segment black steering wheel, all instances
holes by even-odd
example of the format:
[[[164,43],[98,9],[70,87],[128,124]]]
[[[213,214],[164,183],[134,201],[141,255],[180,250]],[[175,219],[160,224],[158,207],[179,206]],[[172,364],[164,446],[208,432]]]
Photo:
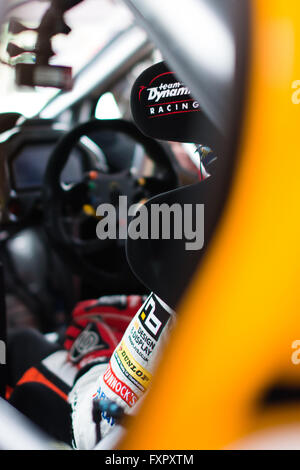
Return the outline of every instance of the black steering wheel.
[[[124,120],[98,120],[94,119],[77,126],[61,138],[49,158],[45,174],[43,187],[44,225],[51,242],[62,258],[82,279],[106,293],[126,292],[141,291],[141,285],[130,269],[126,259],[125,240],[115,239],[99,240],[96,235],[96,226],[99,220],[96,215],[96,209],[100,204],[109,203],[117,208],[120,196],[127,196],[128,206],[150,198],[155,195],[174,189],[178,186],[178,178],[173,164],[172,155],[168,147],[150,138],[146,137],[131,123]],[[121,165],[121,169],[116,169],[116,160],[122,161],[122,154],[112,157],[106,152],[107,169],[103,171],[98,166],[85,172],[80,182],[65,184],[61,182],[61,175],[74,147],[83,136],[97,136],[101,131],[113,137],[115,132],[128,137],[136,144],[143,148],[148,161],[154,164],[155,171],[147,176],[141,176],[131,164]]]

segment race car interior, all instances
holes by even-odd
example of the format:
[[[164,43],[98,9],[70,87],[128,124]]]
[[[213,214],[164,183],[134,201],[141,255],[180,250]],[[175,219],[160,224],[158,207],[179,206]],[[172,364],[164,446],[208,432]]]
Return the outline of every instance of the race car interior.
[[[6,178],[2,191],[0,256],[4,271],[6,315],[3,331],[30,326],[45,335],[54,335],[58,343],[62,340],[76,306],[85,301],[109,295],[141,295],[144,299],[153,291],[171,308],[176,308],[206,249],[220,215],[234,166],[234,143],[230,144],[231,135],[221,125],[229,120],[238,122],[239,111],[221,118],[205,114],[206,102],[201,105],[184,82],[185,74],[179,78],[163,59],[164,43],[160,51],[140,27],[130,17],[129,26],[125,23],[73,77],[71,68],[51,63],[50,59],[60,55],[52,51],[52,39],[61,33],[66,36],[72,31],[65,23],[64,14],[89,4],[92,12],[93,0],[51,0],[47,9],[38,7],[39,27],[27,19],[24,5],[13,4],[6,17],[6,49],[2,63],[15,69],[15,90],[35,91],[50,90],[49,95],[38,111],[10,110],[1,114],[0,128],[1,172]],[[135,219],[132,213],[127,221],[121,207],[124,198],[127,204],[147,208],[156,203],[166,203],[173,207],[180,205],[182,212],[187,205],[197,209],[196,201],[206,205],[206,221],[202,240],[197,248],[187,251],[185,247],[192,237],[162,239],[161,234],[154,239],[127,237],[128,222]],[[112,205],[117,214],[117,236],[100,239],[96,229],[103,216],[97,208],[102,204]],[[20,35],[35,30],[37,34],[33,61],[28,59],[29,51],[14,44]],[[239,52],[236,76],[240,81],[235,90],[235,99],[238,103],[243,93],[243,64],[246,60],[244,42],[243,53]],[[129,42],[130,35],[134,37],[133,45],[126,47],[128,56],[113,57],[114,49],[120,49]],[[124,9],[124,3],[107,0],[108,13]],[[97,74],[97,68],[104,67],[106,56],[111,53],[110,70]],[[231,18],[234,35],[242,34]],[[5,377],[2,381],[2,397],[6,388]],[[105,116],[105,100],[109,99],[108,111]],[[192,219],[199,214],[190,213]]]
[[[153,287],[132,267],[141,256],[132,256],[126,251],[127,223],[120,209],[122,197],[126,199],[127,206],[143,204],[154,196],[197,183],[202,168],[204,180],[206,151],[214,163],[210,148],[202,152],[197,146],[198,139],[187,132],[199,125],[203,128],[206,120],[200,112],[199,122],[179,119],[175,119],[173,135],[155,138],[137,126],[137,119],[132,119],[132,86],[139,73],[160,58],[159,52],[141,29],[134,23],[113,34],[108,44],[79,71],[70,87],[63,82],[52,87],[47,81],[55,67],[49,64],[49,45],[65,12],[80,4],[93,2],[67,1],[62,8],[54,1],[49,3],[49,10],[37,11],[40,23],[37,38],[35,67],[48,65],[48,71],[39,83],[27,83],[32,66],[21,59],[13,65],[15,59],[26,57],[26,52],[9,42],[13,36],[14,42],[27,29],[32,28],[22,5],[13,5],[4,25],[8,30],[4,64],[15,70],[16,92],[24,89],[26,93],[50,89],[55,91],[35,114],[29,109],[14,112],[9,109],[1,114],[1,171],[5,178],[3,189],[0,257],[4,272],[3,308],[6,312],[2,330],[4,339],[8,332],[28,327],[35,329],[46,335],[54,335],[58,343],[62,340],[75,308],[81,302],[109,295],[148,295]],[[97,225],[101,219],[97,214],[97,207],[102,203],[111,204],[118,213],[117,224],[118,237],[100,240],[96,233]],[[134,41],[128,58],[118,57],[109,78],[97,77],[93,69],[97,60],[101,66],[104,54],[128,42],[132,34]],[[89,74],[94,79],[93,88],[82,88],[80,80]],[[55,12],[55,20],[48,28],[42,29],[52,8]],[[8,396],[5,374],[1,374],[1,396]],[[79,89],[80,95],[61,107],[61,102]],[[100,115],[103,107],[105,112],[105,97],[109,99],[107,116]],[[184,126],[187,134],[178,140],[178,131]],[[108,7],[113,10],[114,6],[108,1]],[[117,4],[116,10],[125,8]],[[127,258],[132,258],[131,267]],[[186,272],[185,281],[190,273]]]
[[[147,199],[161,191],[177,188],[179,176],[171,157],[171,149],[145,137],[130,122],[122,120],[93,120],[75,127],[69,132],[53,120],[27,119],[21,118],[21,123],[15,126],[4,144],[8,156],[7,164],[10,187],[10,195],[8,203],[9,219],[6,228],[8,235],[2,249],[3,257],[11,268],[8,290],[15,292],[16,282],[20,289],[20,300],[28,298],[29,308],[42,331],[51,331],[64,321],[78,300],[104,294],[142,292],[146,290],[136,279],[128,268],[125,257],[124,240],[98,240],[96,236],[97,219],[95,210],[101,202],[110,202],[116,206],[121,195],[126,195],[131,204]],[[34,259],[39,260],[37,266],[28,267],[26,256],[31,259],[34,247],[40,252]],[[77,276],[80,285],[76,291],[72,275]],[[24,258],[22,264],[18,245]],[[57,321],[53,312],[58,312]],[[44,257],[43,265],[39,256]],[[13,324],[16,319],[9,317]]]
[[[57,432],[34,412],[30,414],[27,400],[24,410],[11,399],[19,384],[37,381],[30,367],[11,386],[9,367],[13,356],[8,348],[6,361],[0,361],[0,417],[18,438],[11,441],[0,428],[0,449],[51,449],[55,439],[57,447],[74,448],[117,449],[186,445],[189,437],[192,446],[226,446],[237,439],[247,427],[221,426],[215,438],[209,414],[205,415],[206,395],[201,402],[203,421],[210,434],[203,427],[199,444],[196,431],[185,437],[179,430],[185,418],[184,406],[197,409],[199,394],[207,392],[187,387],[184,404],[178,411],[180,418],[175,425],[173,394],[168,407],[168,372],[173,385],[178,373],[174,358],[162,364],[162,416],[166,417],[159,433],[160,445],[154,433],[145,444],[144,422],[137,407],[137,421],[132,420],[131,408],[149,387],[145,383],[156,374],[158,345],[170,332],[173,340],[187,344],[181,335],[191,336],[191,348],[177,355],[193,357],[184,367],[184,374],[195,373],[202,384],[193,346],[202,327],[207,332],[215,320],[220,339],[224,329],[228,343],[236,344],[226,312],[238,312],[240,293],[235,293],[236,310],[229,307],[234,288],[223,293],[224,302],[229,301],[223,319],[218,308],[208,318],[201,308],[207,302],[205,284],[212,304],[219,301],[220,282],[214,285],[212,264],[218,277],[226,263],[214,264],[214,250],[225,228],[234,184],[243,167],[239,156],[243,149],[252,70],[255,10],[250,1],[180,0],[7,0],[5,8],[0,6],[0,77],[0,174],[0,344],[8,345],[15,332],[33,329],[54,348],[44,361],[53,373],[50,355],[64,350],[72,377],[60,372],[58,382],[48,387],[64,399],[60,420],[64,416],[66,403],[72,403],[72,440]],[[275,374],[253,388],[253,397],[244,400],[251,409],[281,403],[283,394],[289,401],[291,389],[282,387],[281,376]],[[81,385],[92,369],[107,366],[93,395],[92,431],[83,432],[78,422]],[[159,381],[155,381],[154,392],[145,406],[144,417],[151,417],[152,426],[160,429],[159,417],[160,411]],[[208,333],[199,346],[199,356],[211,391],[216,392],[217,367],[210,373],[201,348],[211,351]],[[45,374],[43,385],[51,383],[43,362],[43,370],[34,364],[36,377]],[[224,246],[230,246],[229,260],[235,256],[235,246],[224,236]],[[221,416],[226,407],[216,398],[216,408]],[[251,282],[246,282],[250,270],[238,279],[251,289]],[[88,342],[98,335],[101,341],[96,348]],[[231,230],[238,234],[239,222],[233,221]],[[197,326],[191,327],[194,304]],[[153,215],[158,206],[162,211],[156,220]],[[110,398],[113,385],[116,401]],[[156,308],[161,317],[151,316]],[[297,385],[292,394],[300,396]],[[108,425],[116,428],[107,434]],[[130,302],[140,308],[136,313]],[[85,322],[90,312],[91,324]],[[197,412],[194,421],[201,422]],[[128,432],[124,438],[123,423]]]

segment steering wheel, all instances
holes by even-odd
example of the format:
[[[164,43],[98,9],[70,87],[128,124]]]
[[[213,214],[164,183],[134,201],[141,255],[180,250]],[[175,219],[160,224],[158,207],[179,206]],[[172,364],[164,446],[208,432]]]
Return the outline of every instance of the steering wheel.
[[[99,221],[96,215],[96,209],[100,204],[109,203],[118,208],[119,196],[127,196],[127,202],[128,206],[150,198],[155,195],[176,188],[178,184],[178,178],[172,162],[172,154],[167,147],[152,139],[144,136],[133,124],[124,120],[98,120],[94,119],[77,126],[63,136],[50,155],[45,174],[43,187],[44,221],[45,229],[53,245],[63,259],[82,279],[107,293],[140,291],[141,287],[140,283],[133,274],[128,265],[125,252],[125,240],[115,239],[99,240],[96,235],[96,225]],[[83,136],[94,135],[100,135],[100,131],[108,133],[120,133],[141,146],[148,158],[154,165],[156,172],[144,177],[136,173],[135,168],[130,166],[124,169],[118,170],[110,154],[106,153],[106,172],[98,166],[84,173],[81,181],[67,185],[61,182],[61,175],[74,147]],[[123,155],[117,155],[121,160]]]

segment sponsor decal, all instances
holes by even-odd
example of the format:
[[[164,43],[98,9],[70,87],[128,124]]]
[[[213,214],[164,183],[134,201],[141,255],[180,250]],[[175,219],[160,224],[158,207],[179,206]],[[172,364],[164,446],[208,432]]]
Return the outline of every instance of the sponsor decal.
[[[131,407],[135,404],[138,398],[136,394],[123,382],[119,379],[117,377],[114,373],[111,367],[111,363],[109,363],[108,368],[103,377],[104,383],[115,393],[124,401]]]
[[[147,96],[148,101],[153,101],[157,103],[162,100],[160,99],[167,98],[172,98],[181,96],[190,95],[190,90],[179,82],[174,82],[176,83],[171,83],[167,84],[161,83],[160,86],[153,87],[147,88],[148,94],[148,98]]]
[[[122,340],[114,355],[117,362],[124,375],[141,390],[143,391],[148,388],[152,375],[137,362],[130,353],[125,346]]]
[[[126,378],[129,381],[138,389],[142,392],[145,392],[145,388],[131,375],[130,374],[123,365],[119,357],[115,352],[112,358],[112,361],[114,358],[116,362],[122,373]]]
[[[109,398],[102,390],[100,386],[99,386],[96,393],[92,395],[92,399],[106,400],[110,399]],[[111,416],[105,411],[104,410],[101,414],[102,419],[107,421],[110,426],[113,426],[115,423],[115,419]]]
[[[174,72],[167,72],[154,77],[151,81],[148,86],[141,85],[139,91],[139,102],[143,94],[143,100],[148,111],[147,112],[148,118],[152,118],[169,115],[190,112],[200,111],[199,103],[191,97],[191,93],[189,88],[179,81],[174,81]]]
[[[80,334],[74,342],[70,350],[70,357],[72,361],[77,362],[87,354],[97,350],[109,349],[109,346],[103,339],[93,323],[89,323],[86,327]]]
[[[139,349],[134,342],[130,334],[128,336],[128,340],[130,344],[130,345],[134,351],[138,354],[143,361],[147,363],[148,361],[148,359]]]
[[[155,298],[153,294],[152,294],[144,308],[141,311],[138,317],[143,327],[149,335],[157,341],[159,338],[164,328],[171,316],[162,306]]]
[[[156,107],[154,106],[149,107],[149,118],[152,118],[164,116],[199,111],[199,103],[196,101],[189,99],[190,100],[171,102],[163,104],[165,105],[160,105]]]
[[[137,320],[136,320],[132,326],[128,334],[128,339],[131,345],[134,350],[145,362],[149,362],[149,357],[153,351],[156,345],[156,341],[151,337],[145,331]]]

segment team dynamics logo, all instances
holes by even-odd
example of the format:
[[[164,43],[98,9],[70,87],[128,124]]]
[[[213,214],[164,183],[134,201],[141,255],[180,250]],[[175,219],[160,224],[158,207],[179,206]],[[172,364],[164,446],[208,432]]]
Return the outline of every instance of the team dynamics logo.
[[[170,315],[161,305],[155,298],[153,294],[152,294],[144,308],[139,315],[139,319],[142,325],[147,332],[157,341],[159,338],[165,326],[170,318]]]
[[[162,117],[163,116],[200,111],[199,103],[192,98],[189,88],[179,81],[178,80],[174,81],[174,72],[165,72],[154,77],[147,86],[142,85],[139,89],[139,101],[143,100],[143,102],[147,109],[147,114],[148,118]]]

